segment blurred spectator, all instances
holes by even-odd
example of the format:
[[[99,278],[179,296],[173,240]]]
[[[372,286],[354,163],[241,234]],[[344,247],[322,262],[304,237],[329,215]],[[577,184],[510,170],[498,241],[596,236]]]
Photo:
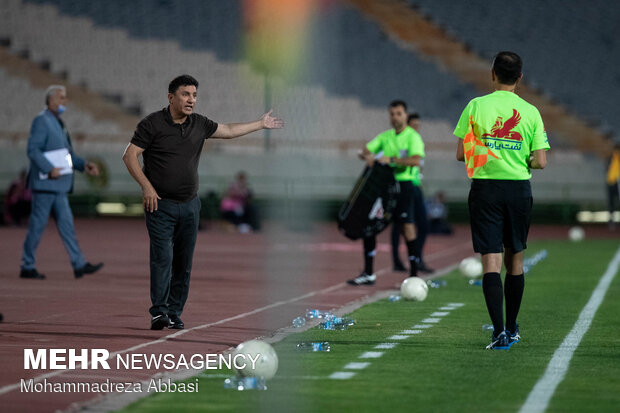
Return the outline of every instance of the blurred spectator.
[[[237,174],[235,179],[228,188],[221,202],[220,206],[223,218],[237,227],[240,232],[247,233],[251,230],[258,231],[260,226],[256,209],[253,203],[253,195],[251,190],[248,185],[246,172],[240,171]]]
[[[448,223],[448,210],[445,204],[445,196],[443,192],[439,191],[435,195],[433,199],[427,201],[427,211],[429,222],[429,233],[434,234],[438,234],[451,235],[453,232],[452,226]]]
[[[4,219],[6,224],[20,226],[26,223],[31,211],[32,194],[31,190],[27,187],[27,174],[25,169],[20,172],[19,177],[11,183],[5,195],[4,202]]]
[[[610,229],[615,229],[614,212],[620,210],[620,143],[616,143],[612,154],[609,160],[609,163],[607,171],[607,184],[608,202],[609,214],[610,212],[609,223]]]
[[[420,132],[421,124],[421,119],[419,113],[415,112],[412,113],[408,115],[408,119],[407,121],[408,125],[418,132]]]

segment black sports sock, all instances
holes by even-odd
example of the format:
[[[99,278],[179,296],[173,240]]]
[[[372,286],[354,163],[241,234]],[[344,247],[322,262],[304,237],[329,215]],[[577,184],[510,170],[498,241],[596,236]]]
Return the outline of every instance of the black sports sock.
[[[415,247],[415,238],[414,240],[406,241],[407,246],[410,265],[410,276],[413,277],[417,277],[419,258],[416,254]]]
[[[524,288],[524,274],[514,275],[507,274],[505,280],[505,285],[506,315],[506,328],[514,333],[516,326],[516,321],[522,299]]]
[[[422,239],[421,241],[420,237],[416,237],[415,241],[414,242],[414,255],[418,258],[419,262],[422,262],[422,246],[423,248]]]
[[[392,224],[391,239],[392,248],[393,264],[397,265],[396,264],[400,262],[399,253],[399,247],[402,225],[396,222]]]
[[[499,273],[492,272],[494,273],[485,273],[483,277],[483,291],[488,311],[494,327],[494,334],[497,335],[504,330],[503,313],[503,291],[501,278]]]
[[[364,267],[365,267],[364,271],[368,274],[373,274],[373,265],[374,257],[376,254],[376,239],[375,235],[370,237],[365,237],[363,241],[364,247]]]

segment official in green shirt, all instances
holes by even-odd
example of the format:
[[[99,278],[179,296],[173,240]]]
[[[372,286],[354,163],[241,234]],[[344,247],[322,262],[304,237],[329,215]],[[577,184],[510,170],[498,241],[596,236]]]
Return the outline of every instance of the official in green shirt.
[[[494,59],[491,75],[495,89],[493,93],[473,99],[465,108],[454,131],[458,139],[456,159],[465,162],[468,176],[472,180],[468,203],[474,251],[481,254],[483,269],[483,291],[488,311],[494,327],[492,340],[486,349],[508,349],[520,339],[517,319],[524,288],[523,257],[530,225],[530,217],[533,199],[530,185],[531,169],[543,169],[546,165],[546,151],[549,145],[539,110],[515,94],[515,89],[522,77],[522,59],[514,52],[499,52]],[[502,252],[506,269],[505,288],[501,281]],[[506,298],[506,325],[503,316],[503,294]]]
[[[394,175],[399,184],[400,188],[396,209],[394,213],[395,219],[403,224],[403,231],[407,244],[410,263],[410,276],[417,276],[418,257],[415,252],[415,245],[416,233],[414,223],[414,180],[419,179],[419,169],[420,161],[424,154],[424,146],[418,133],[407,125],[407,104],[403,101],[397,100],[390,103],[388,108],[392,129],[382,132],[371,141],[366,144],[360,153],[360,158],[366,161],[368,165],[378,162],[391,165],[394,169]],[[373,268],[374,257],[376,253],[376,236],[364,237],[364,269],[359,276],[347,282],[352,285],[371,285],[375,283],[376,277]]]
[[[422,175],[422,170],[425,156],[424,151],[424,144],[420,135],[420,140],[422,143],[422,153],[419,167],[415,167],[417,178],[413,180],[414,186],[414,220],[416,229],[415,254],[419,259],[418,268],[419,272],[433,273],[435,271],[426,265],[423,258],[423,250],[429,230],[429,221],[423,193],[421,185]],[[407,271],[399,256],[399,249],[400,239],[402,235],[402,224],[399,222],[393,222],[391,230],[391,243],[393,266],[394,272],[405,272]],[[420,133],[421,122],[420,115],[415,112],[408,115],[407,122],[408,126]]]

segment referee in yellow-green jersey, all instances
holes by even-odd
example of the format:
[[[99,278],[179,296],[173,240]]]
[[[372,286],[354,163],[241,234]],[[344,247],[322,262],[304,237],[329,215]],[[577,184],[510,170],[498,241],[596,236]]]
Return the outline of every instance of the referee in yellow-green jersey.
[[[408,251],[410,267],[410,277],[418,276],[419,253],[416,249],[415,213],[416,189],[413,181],[419,178],[419,167],[421,159],[425,156],[424,151],[424,145],[420,136],[416,131],[407,125],[407,103],[398,99],[389,103],[388,112],[392,128],[381,133],[363,147],[359,155],[369,166],[376,162],[390,165],[394,171],[394,176],[400,188],[394,214],[395,219],[402,228]],[[373,285],[376,279],[376,275],[373,270],[374,260],[376,253],[376,235],[363,238],[364,254],[364,270],[356,277],[347,281],[350,285]]]
[[[493,93],[473,99],[465,108],[453,133],[459,138],[456,157],[460,161],[465,161],[468,175],[472,180],[468,203],[474,251],[481,254],[483,269],[483,290],[488,311],[494,327],[492,340],[486,349],[507,349],[521,338],[516,320],[524,289],[523,259],[530,223],[532,196],[530,184],[531,169],[543,169],[546,165],[546,151],[550,148],[540,113],[538,109],[515,94],[515,89],[522,77],[522,59],[514,52],[499,52],[494,59],[491,75],[495,89]],[[505,285],[501,281],[502,251],[506,270]],[[506,325],[503,316],[503,301],[504,295],[506,300]]]

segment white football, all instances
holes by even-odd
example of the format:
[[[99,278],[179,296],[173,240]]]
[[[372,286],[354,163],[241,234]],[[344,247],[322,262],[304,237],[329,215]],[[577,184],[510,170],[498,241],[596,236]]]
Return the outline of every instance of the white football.
[[[570,228],[568,236],[571,241],[576,242],[582,241],[585,237],[585,232],[583,228],[579,226],[574,226]]]
[[[240,355],[237,362],[238,365],[245,363],[245,367],[240,369],[234,368],[239,375],[247,377],[262,377],[267,380],[272,378],[276,374],[278,367],[278,357],[275,351],[271,345],[261,340],[250,340],[239,344],[233,352],[233,361],[235,356]],[[254,368],[250,359],[254,360],[258,355],[258,358],[255,363]],[[241,355],[245,356],[242,359]]]
[[[420,278],[416,277],[409,277],[402,282],[400,292],[401,290],[401,295],[405,300],[424,301],[427,296],[428,292],[428,286],[426,282]]]
[[[459,265],[459,271],[465,276],[470,278],[474,278],[478,277],[482,275],[483,269],[482,264],[477,258],[473,257],[469,257],[464,259],[463,259]]]

